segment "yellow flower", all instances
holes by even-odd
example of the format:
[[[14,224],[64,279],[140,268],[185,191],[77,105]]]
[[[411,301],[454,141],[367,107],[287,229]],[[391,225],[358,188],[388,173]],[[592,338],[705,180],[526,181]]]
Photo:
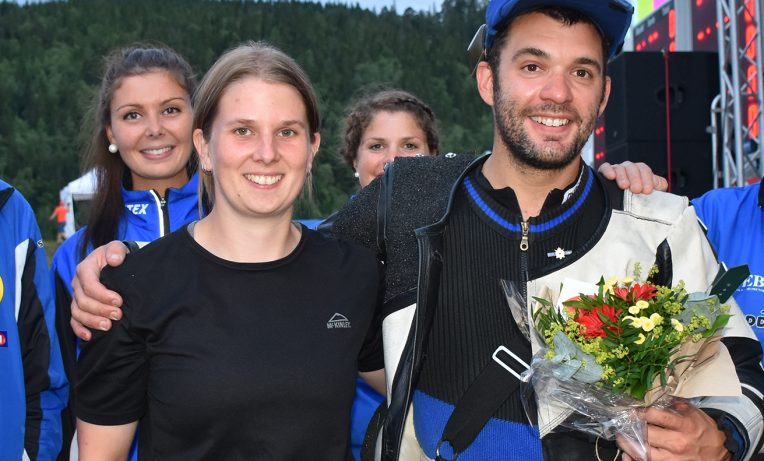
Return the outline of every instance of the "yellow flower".
[[[633,277],[629,276],[627,276],[622,279],[622,283],[625,285],[630,285],[633,281],[634,280]]]
[[[628,311],[630,314],[637,315],[641,310],[638,306],[634,305],[628,308]]]
[[[638,339],[635,340],[634,343],[640,345],[644,343],[646,339],[646,337],[644,334],[640,333]]]
[[[654,313],[650,316],[650,320],[656,325],[659,325],[663,323],[663,318],[660,314],[656,313]]]
[[[649,307],[649,303],[647,301],[643,300],[638,300],[635,305],[641,310],[645,309]]]
[[[603,287],[604,288],[604,292],[608,292],[612,294],[614,286],[618,283],[618,278],[616,277],[612,277],[606,281]]]
[[[641,324],[641,328],[646,332],[653,330],[655,326],[655,321],[650,318],[644,317],[640,317]]]
[[[625,316],[624,315],[623,320],[631,320],[631,325],[635,327],[636,328],[641,328],[642,326],[642,319],[648,320],[647,319],[646,317],[637,318],[632,316]]]
[[[679,332],[683,332],[684,328],[683,324],[679,321],[677,319],[673,319],[672,317],[671,322],[672,326],[675,330]]]

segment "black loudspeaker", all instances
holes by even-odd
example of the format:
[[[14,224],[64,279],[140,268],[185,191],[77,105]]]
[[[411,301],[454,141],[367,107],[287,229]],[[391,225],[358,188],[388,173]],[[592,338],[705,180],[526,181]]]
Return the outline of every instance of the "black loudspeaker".
[[[605,114],[605,161],[617,163],[627,160],[646,163],[659,175],[667,177],[667,130],[666,97],[668,91],[669,105],[672,172],[672,192],[694,198],[712,188],[711,137],[707,129],[710,124],[710,104],[719,92],[718,54],[708,52],[673,52],[668,54],[668,85],[666,77],[666,60],[661,52],[623,53],[608,65],[611,78],[611,94]]]
[[[671,192],[693,198],[698,197],[713,187],[711,156],[712,155],[710,142],[699,142],[689,141],[672,143],[671,161],[672,165],[671,181],[672,185]],[[611,163],[620,163],[627,160],[644,162],[650,166],[656,174],[667,178],[667,147],[665,141],[629,142],[607,149],[607,161]]]
[[[611,81],[611,94],[605,114],[606,147],[634,141],[666,141],[666,94],[668,90],[672,142],[695,141],[711,141],[706,129],[710,124],[710,106],[713,99],[719,92],[718,54],[709,52],[673,52],[668,54],[668,86],[666,78],[666,62],[662,52],[625,52],[608,64]]]

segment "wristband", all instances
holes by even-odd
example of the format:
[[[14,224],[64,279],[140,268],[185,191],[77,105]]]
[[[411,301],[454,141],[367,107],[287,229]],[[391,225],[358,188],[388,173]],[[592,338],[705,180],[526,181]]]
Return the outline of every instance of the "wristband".
[[[742,460],[743,450],[745,443],[735,424],[726,416],[721,414],[715,418],[718,429],[724,433],[725,435],[724,447],[730,452],[732,461]]]

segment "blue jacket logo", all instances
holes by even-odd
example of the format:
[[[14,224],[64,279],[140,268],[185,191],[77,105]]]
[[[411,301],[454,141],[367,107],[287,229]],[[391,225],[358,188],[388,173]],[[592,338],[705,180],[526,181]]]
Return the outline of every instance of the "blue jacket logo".
[[[148,207],[149,205],[148,203],[145,203],[141,204],[131,204],[125,205],[127,209],[131,211],[134,215],[145,215]]]
[[[764,291],[764,276],[761,275],[751,274],[746,281],[744,281],[741,285],[739,289],[755,289],[758,291]]]

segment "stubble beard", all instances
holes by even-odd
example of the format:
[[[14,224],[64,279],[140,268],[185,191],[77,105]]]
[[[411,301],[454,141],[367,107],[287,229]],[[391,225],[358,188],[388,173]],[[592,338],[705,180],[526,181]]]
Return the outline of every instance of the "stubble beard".
[[[561,170],[576,160],[592,132],[597,116],[597,106],[593,109],[585,120],[575,111],[566,106],[549,103],[536,107],[520,110],[517,102],[503,92],[500,86],[495,80],[494,85],[494,114],[495,126],[511,157],[520,164],[533,169],[546,171]],[[557,148],[551,146],[543,147],[539,146],[533,142],[524,126],[524,122],[532,111],[550,113],[556,113],[575,114],[575,119],[570,123],[578,123],[579,127],[573,140],[566,150],[564,146]]]

